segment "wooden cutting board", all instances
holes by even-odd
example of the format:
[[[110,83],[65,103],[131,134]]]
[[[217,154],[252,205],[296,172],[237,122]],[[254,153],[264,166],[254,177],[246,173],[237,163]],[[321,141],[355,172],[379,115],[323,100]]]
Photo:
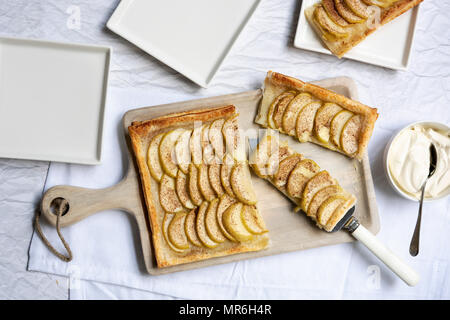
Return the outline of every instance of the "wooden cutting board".
[[[128,145],[129,168],[123,180],[116,185],[105,189],[90,189],[68,186],[57,186],[50,189],[45,193],[41,203],[41,211],[51,224],[56,225],[56,217],[54,207],[54,199],[63,198],[69,202],[68,210],[61,219],[61,226],[71,225],[95,213],[109,209],[120,209],[126,211],[136,219],[142,244],[143,256],[148,273],[154,275],[164,274],[271,255],[352,241],[355,240],[346,232],[327,233],[315,227],[314,223],[301,212],[295,214],[293,204],[272,186],[267,182],[253,175],[252,179],[258,198],[258,206],[269,230],[270,244],[266,250],[222,257],[165,268],[157,268],[152,246],[151,234],[137,168],[129,141],[128,128],[132,121],[146,120],[171,113],[201,108],[232,104],[236,106],[240,115],[240,127],[244,130],[261,128],[253,122],[262,96],[262,90],[256,90],[241,93],[131,110],[126,113],[123,118],[124,130]],[[287,138],[292,148],[317,162],[322,168],[327,170],[339,181],[341,186],[356,196],[358,201],[355,215],[364,226],[375,234],[379,231],[379,221],[373,183],[367,153],[362,162],[350,159],[345,156],[310,143],[300,143],[289,137],[280,135]],[[356,100],[358,99],[355,83],[350,78],[340,77],[316,82],[314,83]]]

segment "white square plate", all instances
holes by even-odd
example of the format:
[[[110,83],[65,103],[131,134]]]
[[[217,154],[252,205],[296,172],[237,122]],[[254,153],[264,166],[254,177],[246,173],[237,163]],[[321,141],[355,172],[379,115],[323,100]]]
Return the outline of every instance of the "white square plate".
[[[0,38],[0,157],[77,163],[84,164],[99,164],[101,160],[101,145],[110,55],[110,48],[104,47],[19,39]]]
[[[108,28],[201,86],[207,87],[231,48],[233,44],[260,2],[260,0],[232,0],[222,1],[200,0],[144,0],[122,0],[107,24]]]
[[[406,70],[408,66],[415,30],[419,7],[418,6],[406,12],[392,21],[382,26],[346,54],[343,56],[346,58],[398,70]],[[311,27],[304,14],[305,9],[320,1],[321,0],[303,0],[294,43],[294,47],[324,53],[331,55],[332,53],[327,49]]]

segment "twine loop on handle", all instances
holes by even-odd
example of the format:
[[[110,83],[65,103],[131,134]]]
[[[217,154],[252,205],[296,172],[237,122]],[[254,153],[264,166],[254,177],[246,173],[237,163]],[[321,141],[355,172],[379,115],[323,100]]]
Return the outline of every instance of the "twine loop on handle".
[[[41,228],[39,220],[40,218],[40,212],[36,212],[35,222],[35,226],[36,230],[46,246],[52,253],[60,259],[65,262],[70,262],[73,257],[72,252],[69,245],[65,240],[60,230],[60,218],[64,213],[65,210],[68,206],[68,201],[63,198],[59,205],[57,210],[56,229],[58,235],[67,252],[67,256],[64,255],[57,251],[50,243],[44,234]]]

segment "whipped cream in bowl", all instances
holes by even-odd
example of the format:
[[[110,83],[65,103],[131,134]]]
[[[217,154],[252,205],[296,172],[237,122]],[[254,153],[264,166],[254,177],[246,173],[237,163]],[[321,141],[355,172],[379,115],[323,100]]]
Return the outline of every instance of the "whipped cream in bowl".
[[[425,191],[424,201],[429,201],[439,199],[450,195],[450,128],[443,124],[435,122],[418,122],[409,125],[398,132],[391,140],[386,147],[384,157],[385,170],[389,181],[394,189],[401,195],[409,200],[419,201],[421,193],[421,189],[429,173],[430,161],[430,146],[432,142],[435,146],[437,151],[437,161],[436,170],[433,176],[428,180]]]

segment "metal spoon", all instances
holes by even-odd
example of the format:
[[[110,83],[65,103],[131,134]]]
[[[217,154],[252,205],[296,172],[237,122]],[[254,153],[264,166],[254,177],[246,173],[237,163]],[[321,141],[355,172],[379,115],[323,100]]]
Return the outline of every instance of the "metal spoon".
[[[415,228],[413,236],[411,240],[409,251],[411,256],[417,256],[419,252],[419,244],[420,232],[422,213],[422,209],[424,196],[426,185],[428,181],[433,175],[435,173],[437,161],[437,153],[436,148],[432,142],[430,148],[430,161],[429,174],[422,187],[420,203],[418,217]]]

